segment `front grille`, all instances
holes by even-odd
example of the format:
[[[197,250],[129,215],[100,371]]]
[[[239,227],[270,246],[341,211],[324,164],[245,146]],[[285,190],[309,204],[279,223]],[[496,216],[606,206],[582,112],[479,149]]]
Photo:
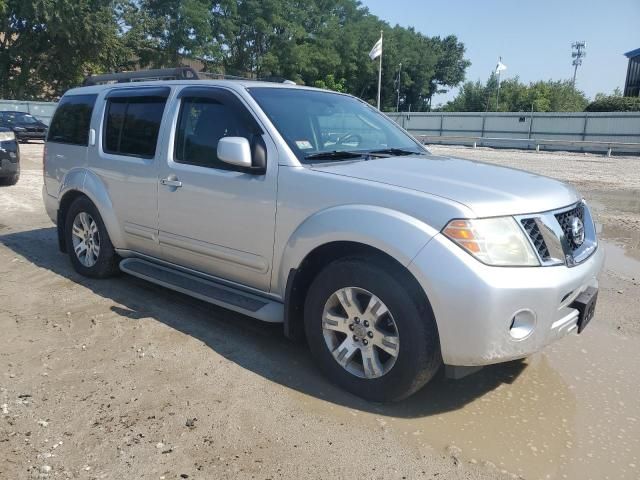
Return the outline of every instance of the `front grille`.
[[[550,259],[550,254],[546,244],[540,231],[537,222],[532,218],[521,219],[521,222],[526,232],[529,236],[531,240],[541,259],[545,261]]]
[[[556,214],[555,215],[557,220],[564,233],[566,239],[572,251],[574,251],[581,246],[574,242],[573,236],[571,228],[571,223],[574,217],[578,217],[584,223],[584,205],[581,203],[571,210]]]
[[[545,212],[536,214],[516,217],[529,238],[539,257],[543,266],[564,265],[571,267],[579,264],[591,256],[597,247],[597,240],[594,225],[590,212],[584,203],[580,202],[574,206],[565,209]],[[583,222],[584,234],[584,240],[579,244],[575,243],[571,225],[575,218],[579,218]]]

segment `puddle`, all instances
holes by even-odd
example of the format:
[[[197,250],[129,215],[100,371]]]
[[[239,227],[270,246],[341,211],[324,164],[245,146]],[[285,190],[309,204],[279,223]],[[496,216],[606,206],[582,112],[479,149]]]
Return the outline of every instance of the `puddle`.
[[[640,252],[636,249],[629,249],[613,243],[600,240],[600,247],[604,249],[606,253],[605,269],[613,272],[629,279],[640,279]]]
[[[441,379],[431,383],[421,392],[398,405],[376,406],[362,401],[334,402],[303,395],[306,407],[320,416],[331,416],[349,424],[364,422],[379,431],[382,436],[402,443],[418,454],[433,447],[446,452],[452,447],[463,452],[458,456],[468,462],[483,464],[525,479],[560,479],[603,480],[640,479],[640,351],[640,338],[621,336],[604,323],[600,325],[597,316],[583,334],[570,336],[550,346],[525,361],[491,366],[459,381]],[[638,252],[630,242],[615,243],[600,239],[600,246],[606,250],[606,269],[628,278],[640,279],[640,261],[634,257]]]
[[[615,211],[636,214],[640,213],[640,190],[634,189],[614,189],[609,190],[590,190],[584,193],[589,203],[599,210]]]
[[[347,407],[292,391],[305,404],[305,408],[322,417],[329,416],[349,424],[365,424],[380,431],[381,437],[400,442],[418,454],[433,447],[445,452],[451,447],[462,450],[459,457],[468,462],[484,464],[526,479],[640,479],[640,397],[636,394],[640,380],[640,358],[637,341],[619,336],[604,326],[597,325],[597,316],[592,326],[579,336],[573,335],[551,346],[526,361],[492,366],[462,380],[436,380],[410,399],[397,405],[378,406],[356,401]]]

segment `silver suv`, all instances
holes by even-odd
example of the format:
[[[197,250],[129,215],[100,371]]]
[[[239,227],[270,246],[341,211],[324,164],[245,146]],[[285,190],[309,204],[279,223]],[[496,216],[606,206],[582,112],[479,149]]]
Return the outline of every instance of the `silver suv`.
[[[589,209],[573,187],[539,175],[483,163],[435,156],[387,117],[356,97],[310,88],[265,82],[184,80],[101,85],[73,89],[63,96],[50,126],[45,152],[43,197],[49,216],[57,225],[60,250],[69,253],[73,267],[83,275],[104,279],[121,271],[263,321],[283,323],[286,336],[306,339],[319,366],[332,381],[357,395],[377,402],[404,399],[427,383],[442,366],[474,367],[527,357],[561,336],[581,331],[593,316],[603,258]]]

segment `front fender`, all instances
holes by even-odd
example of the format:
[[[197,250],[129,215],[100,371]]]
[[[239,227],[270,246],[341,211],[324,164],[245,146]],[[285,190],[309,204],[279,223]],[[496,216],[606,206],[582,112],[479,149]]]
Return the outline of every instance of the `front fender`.
[[[300,224],[290,236],[283,250],[276,282],[271,291],[283,293],[290,270],[298,267],[310,252],[323,245],[334,242],[354,242],[370,246],[387,254],[406,267],[418,253],[438,231],[418,219],[394,210],[382,207],[356,204],[333,207],[315,213]]]
[[[102,180],[91,171],[83,168],[77,168],[69,171],[62,182],[58,198],[62,199],[65,195],[71,191],[79,191],[86,195],[94,204],[97,208],[101,216],[110,239],[115,248],[118,248],[124,244],[123,235],[114,212],[113,206],[106,187]]]

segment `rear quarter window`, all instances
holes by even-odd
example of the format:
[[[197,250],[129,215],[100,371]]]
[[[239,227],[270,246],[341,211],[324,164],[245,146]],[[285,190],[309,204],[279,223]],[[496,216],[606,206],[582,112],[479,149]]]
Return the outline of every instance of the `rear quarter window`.
[[[49,129],[47,141],[51,142],[87,146],[88,142],[89,132],[91,117],[97,96],[96,94],[88,94],[86,95],[69,95],[63,97],[57,107]]]

